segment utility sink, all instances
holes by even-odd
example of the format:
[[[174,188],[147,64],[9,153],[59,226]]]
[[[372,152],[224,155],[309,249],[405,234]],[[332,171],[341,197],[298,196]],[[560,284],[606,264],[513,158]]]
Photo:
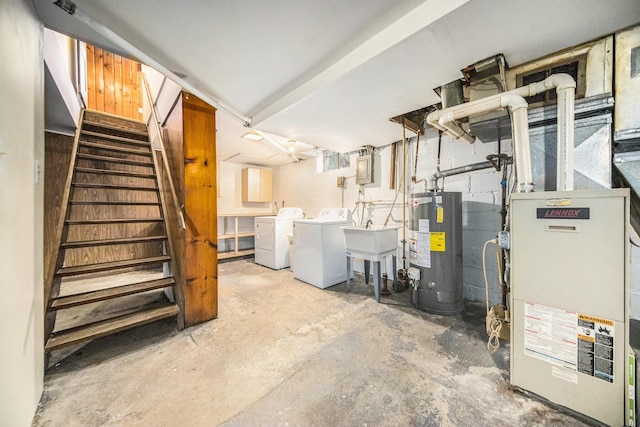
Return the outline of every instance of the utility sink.
[[[379,260],[381,256],[397,250],[398,242],[398,232],[399,226],[389,226],[384,228],[380,226],[371,226],[367,228],[364,226],[347,226],[342,228],[345,239],[345,247],[347,255],[353,257],[371,260]]]

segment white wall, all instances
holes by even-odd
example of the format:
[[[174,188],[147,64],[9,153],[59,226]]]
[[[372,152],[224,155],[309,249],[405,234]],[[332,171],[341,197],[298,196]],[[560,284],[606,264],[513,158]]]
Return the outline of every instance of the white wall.
[[[355,167],[322,173],[316,173],[316,159],[310,159],[273,169],[273,196],[279,207],[286,206],[302,208],[307,218],[314,218],[323,207],[343,207],[341,203],[341,191],[336,184],[336,177],[341,176],[350,176],[355,175]],[[347,180],[345,191],[345,207],[352,209],[355,200],[354,179],[352,178]]]
[[[275,205],[271,203],[242,203],[242,182],[241,177],[243,168],[256,166],[219,161],[218,163],[219,189],[219,194],[217,202],[217,209],[219,214],[239,214],[244,213],[251,214],[255,213],[266,214],[271,214],[276,212]],[[281,207],[280,202],[277,203]]]
[[[486,241],[495,237],[500,228],[501,189],[500,185],[501,175],[492,169],[447,178],[444,182],[445,191],[462,191],[463,209],[463,247],[464,297],[469,300],[484,301],[484,281],[482,269],[482,246]],[[299,206],[310,216],[315,216],[322,207],[341,206],[353,209],[358,196],[358,189],[353,178],[355,161],[354,154],[351,168],[323,173],[316,173],[316,159],[308,160],[274,169],[274,199],[280,201],[285,199],[287,206]],[[364,220],[372,219],[374,224],[383,224],[390,210],[395,194],[394,190],[389,190],[390,146],[377,149],[374,162],[375,184],[364,185],[364,200],[376,202],[365,211]],[[497,142],[467,145],[442,136],[441,170],[484,161],[487,155],[497,152]],[[436,171],[437,135],[430,133],[420,139],[418,161],[417,180],[430,177]],[[640,249],[632,247],[631,257],[630,296],[631,317],[640,319]],[[408,194],[425,192],[425,182],[412,184],[410,178],[413,173],[415,154],[415,138],[410,140],[407,169],[409,185]],[[487,255],[490,302],[497,303],[500,295],[497,283],[497,274],[493,255]],[[402,216],[400,195],[389,224],[400,224]],[[343,206],[341,191],[336,185],[336,176],[348,176]],[[501,149],[511,155],[510,141],[504,141]],[[402,250],[399,242],[398,260],[401,267]],[[398,189],[400,185],[401,167],[398,165]],[[361,216],[359,211],[353,222],[359,223]],[[362,266],[356,263],[355,270],[362,271]],[[398,160],[401,160],[401,148],[398,152]]]
[[[311,217],[315,216],[321,208],[339,206],[355,210],[354,223],[365,223],[370,219],[376,224],[402,225],[402,192],[398,194],[395,206],[396,190],[389,190],[391,146],[377,148],[374,158],[374,183],[363,186],[364,194],[358,195],[359,186],[355,185],[355,154],[351,156],[351,168],[317,174],[315,158],[274,169],[274,199],[285,200],[288,206],[299,206]],[[481,254],[482,246],[486,240],[495,237],[500,227],[500,176],[493,169],[445,179],[445,191],[459,191],[463,193],[463,226],[464,290],[465,298],[473,300],[484,300],[484,287]],[[441,170],[485,160],[486,155],[495,152],[498,143],[466,145],[442,136]],[[419,145],[417,180],[430,177],[436,171],[437,134],[430,134],[420,139]],[[412,193],[425,192],[425,182],[412,183],[416,145],[412,137],[407,145],[407,200]],[[498,301],[499,295],[496,279],[495,267],[488,258],[492,301]],[[401,168],[402,148],[400,143],[396,154],[398,162],[396,188],[401,189],[402,166]],[[337,176],[347,176],[347,183],[342,204],[342,191],[336,185]],[[402,246],[399,242],[398,257],[398,267],[402,267]],[[367,201],[364,211],[356,203],[357,199]],[[361,263],[356,263],[355,270],[362,271]],[[390,272],[390,261],[383,269]],[[408,220],[411,213],[408,208],[405,215]],[[407,268],[409,254],[407,246]],[[399,241],[403,238],[399,232]]]
[[[76,75],[72,65],[73,63],[72,56],[72,41],[69,37],[45,28],[43,42],[43,51],[44,59],[67,109],[69,113],[77,126],[81,107],[72,78]]]
[[[142,70],[147,79],[151,96],[154,101],[158,121],[161,125],[166,120],[182,90],[180,86],[152,68],[143,64]],[[157,128],[153,122],[152,114],[148,96],[143,82],[142,94],[143,106],[143,121],[148,124],[150,140],[156,149],[160,149],[159,141],[157,138]]]
[[[242,203],[242,169],[250,166],[248,165],[220,161],[218,164],[218,176],[219,180],[218,185],[219,190],[217,202],[217,207],[218,215],[230,214],[237,215],[245,214],[250,215],[256,214],[269,215],[276,213],[275,203]],[[235,229],[235,217],[226,217],[218,216],[218,234],[233,233]],[[254,217],[250,216],[238,216],[238,232],[254,231]],[[242,250],[254,247],[254,237],[243,237],[238,240],[238,249]],[[222,252],[233,249],[234,242],[233,239],[220,239],[218,242],[218,250]]]
[[[23,0],[0,1],[0,55],[3,59],[0,69],[0,178],[0,290],[3,302],[0,312],[0,339],[2,343],[0,363],[0,424],[8,426],[29,426],[42,393],[44,368],[43,345],[43,184],[34,184],[34,163],[40,161],[40,171],[44,169],[44,138],[42,28],[35,15],[31,1]]]

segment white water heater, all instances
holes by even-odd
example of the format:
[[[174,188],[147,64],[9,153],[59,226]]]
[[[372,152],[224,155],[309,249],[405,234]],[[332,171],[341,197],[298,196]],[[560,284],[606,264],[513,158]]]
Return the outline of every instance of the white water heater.
[[[610,426],[634,425],[632,351],[629,345],[628,306],[629,214],[629,189],[614,190],[524,193],[513,194],[510,202],[511,228],[511,385],[533,393],[557,405],[565,407]]]

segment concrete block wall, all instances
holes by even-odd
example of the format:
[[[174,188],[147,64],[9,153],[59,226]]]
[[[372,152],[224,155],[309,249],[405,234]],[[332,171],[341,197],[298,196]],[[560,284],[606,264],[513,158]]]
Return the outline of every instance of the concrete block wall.
[[[288,206],[299,206],[306,212],[308,217],[314,217],[322,207],[339,206],[355,210],[353,217],[355,223],[365,222],[370,219],[380,226],[388,220],[388,225],[402,225],[402,195],[401,190],[402,168],[400,162],[396,170],[396,190],[389,189],[391,145],[377,148],[374,157],[374,182],[363,186],[363,193],[359,195],[359,187],[355,183],[355,153],[351,159],[351,166],[345,169],[316,173],[316,160],[307,160],[274,169],[274,199],[280,202],[284,200]],[[486,241],[495,237],[500,228],[500,185],[501,175],[492,169],[448,178],[444,181],[445,190],[463,192],[463,243],[464,295],[466,299],[485,301],[485,292],[482,265],[482,247]],[[414,171],[416,148],[416,137],[410,138],[407,145],[407,201],[412,193],[426,192],[428,178],[436,171],[438,136],[432,133],[420,138],[418,152],[417,183],[410,182]],[[498,143],[468,145],[443,136],[441,152],[441,170],[484,161],[487,155],[495,153]],[[499,291],[495,261],[495,247],[488,249],[487,270],[490,287],[490,301],[499,302]],[[347,176],[344,192],[344,205],[342,205],[342,190],[336,186],[337,176]],[[398,267],[402,266],[401,231],[399,235]],[[356,203],[360,199],[368,202],[364,212]],[[397,159],[402,159],[402,146],[398,145]],[[391,273],[390,260],[382,270]],[[362,271],[361,263],[355,262],[354,269]],[[407,209],[406,214],[408,221],[411,210]]]
[[[496,237],[501,227],[501,174],[493,168],[445,178],[438,183],[446,191],[462,191],[463,226],[463,262],[464,298],[473,301],[485,301],[485,286],[482,255],[485,242]],[[498,142],[484,143],[477,141],[471,146],[442,135],[440,169],[444,170],[485,161],[487,155],[497,154]],[[418,160],[418,179],[430,176],[435,172],[437,163],[438,135],[429,131],[420,141]],[[489,285],[489,303],[500,302],[500,292],[496,262],[496,246],[489,243],[486,254],[487,281]],[[502,141],[501,151],[511,155],[510,141]]]
[[[364,221],[371,219],[374,224],[383,224],[391,211],[392,217],[388,224],[400,225],[402,216],[402,194],[399,194],[395,207],[390,207],[397,192],[389,189],[390,146],[377,148],[374,160],[375,182],[364,186],[364,195],[358,195],[358,187],[355,183],[355,155],[353,155],[351,168],[323,173],[316,172],[316,160],[312,159],[274,169],[274,199],[280,201],[285,199],[288,206],[301,206],[308,216],[315,216],[322,207],[341,206],[341,190],[336,185],[336,176],[349,176],[344,193],[344,206],[352,210],[358,197],[375,202],[365,210]],[[482,249],[486,241],[495,238],[500,229],[501,185],[502,176],[494,168],[446,178],[444,182],[444,191],[462,191],[463,211],[463,251],[464,299],[476,301],[485,301],[485,288],[482,264]],[[408,183],[407,194],[424,192],[429,178],[436,170],[438,134],[430,132],[420,138],[418,153],[417,183],[412,183],[416,148],[415,136],[409,140],[406,174]],[[498,142],[484,143],[478,141],[470,146],[443,135],[441,151],[441,170],[484,161],[487,155],[497,153]],[[640,248],[632,246],[630,271],[630,316],[640,320]],[[488,245],[486,261],[490,303],[497,303],[501,299],[497,276],[495,246]],[[511,155],[511,145],[509,140],[501,142],[501,151]],[[400,188],[402,169],[397,167],[397,188]],[[401,267],[402,251],[399,243],[397,267]],[[362,265],[357,263],[353,266],[358,271],[362,271]],[[402,151],[399,147],[397,158],[402,159]],[[390,272],[390,263],[382,269]],[[360,217],[354,215],[354,220],[359,223]]]

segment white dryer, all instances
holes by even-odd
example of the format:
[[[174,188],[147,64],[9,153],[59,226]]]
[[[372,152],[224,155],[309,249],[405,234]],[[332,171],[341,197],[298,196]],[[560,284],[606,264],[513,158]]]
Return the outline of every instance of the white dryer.
[[[290,266],[288,233],[292,233],[292,220],[304,217],[302,209],[294,207],[286,207],[280,209],[276,216],[272,216],[256,217],[254,221],[255,235],[255,263],[277,270]]]
[[[293,239],[294,269],[293,273],[294,277],[319,288],[324,289],[347,280],[347,273],[344,240],[344,234],[340,227],[352,224],[350,213],[349,209],[339,208],[326,208],[321,210],[317,218],[313,219],[301,219],[293,221]]]

